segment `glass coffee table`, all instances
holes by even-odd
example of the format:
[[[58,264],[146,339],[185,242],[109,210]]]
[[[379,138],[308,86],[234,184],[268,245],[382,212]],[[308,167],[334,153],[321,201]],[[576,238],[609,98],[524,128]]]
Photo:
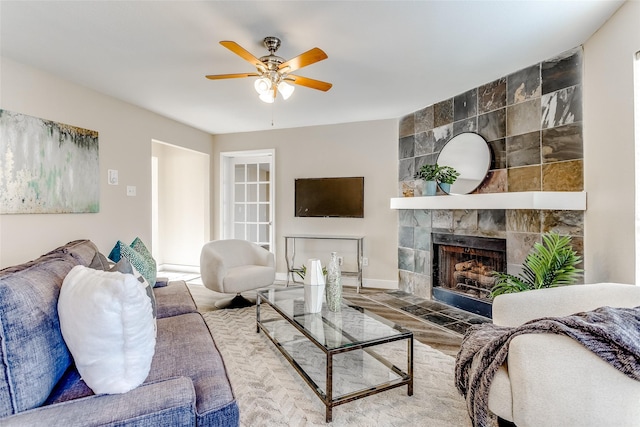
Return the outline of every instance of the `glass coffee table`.
[[[304,290],[302,286],[258,291],[256,310],[257,332],[263,331],[326,406],[326,422],[331,422],[333,407],[407,384],[407,395],[413,395],[413,333],[398,326],[389,321],[343,299],[341,310],[337,312],[330,312],[324,303],[321,313],[304,313]],[[273,309],[261,313],[261,306],[264,302]],[[402,342],[406,339],[406,353]]]

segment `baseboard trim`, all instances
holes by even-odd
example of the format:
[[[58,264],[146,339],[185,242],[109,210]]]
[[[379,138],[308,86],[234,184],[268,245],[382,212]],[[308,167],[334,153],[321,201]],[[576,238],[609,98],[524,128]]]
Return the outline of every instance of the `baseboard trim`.
[[[170,271],[174,272],[195,273],[200,273],[200,267],[198,266],[181,265],[173,264],[160,264],[158,267],[158,271]]]

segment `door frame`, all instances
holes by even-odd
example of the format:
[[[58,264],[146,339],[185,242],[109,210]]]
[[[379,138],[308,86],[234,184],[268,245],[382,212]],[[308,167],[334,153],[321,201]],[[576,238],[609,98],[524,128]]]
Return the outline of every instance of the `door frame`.
[[[233,168],[230,167],[232,160],[237,158],[269,156],[271,158],[270,183],[269,188],[271,229],[270,230],[270,249],[275,255],[276,249],[276,223],[275,212],[276,194],[275,190],[276,164],[275,149],[260,149],[258,150],[249,150],[225,152],[220,152],[220,181],[219,192],[220,196],[219,225],[220,234],[222,239],[228,238],[225,222],[233,219],[233,207],[229,202],[233,189],[231,183],[233,183]]]

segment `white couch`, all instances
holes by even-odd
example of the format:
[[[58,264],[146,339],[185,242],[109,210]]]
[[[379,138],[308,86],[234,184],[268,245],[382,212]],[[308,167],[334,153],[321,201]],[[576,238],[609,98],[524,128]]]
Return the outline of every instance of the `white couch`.
[[[528,334],[515,337],[510,344],[507,362],[499,369],[491,385],[488,401],[489,409],[501,418],[513,422],[519,427],[569,427],[640,426],[640,382],[632,379],[617,370],[571,338],[553,334]],[[583,311],[589,311],[603,306],[620,307],[640,307],[640,286],[620,284],[602,283],[589,285],[577,285],[523,292],[498,296],[493,302],[493,322],[498,325],[517,326],[534,319],[552,316],[564,316]]]

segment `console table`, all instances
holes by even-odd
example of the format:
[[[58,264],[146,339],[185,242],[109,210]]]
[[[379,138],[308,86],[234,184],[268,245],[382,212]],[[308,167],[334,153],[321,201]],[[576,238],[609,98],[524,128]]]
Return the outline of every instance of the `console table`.
[[[302,239],[323,240],[335,240],[350,241],[356,243],[357,257],[357,271],[341,271],[342,275],[349,276],[357,276],[357,294],[362,286],[362,268],[363,242],[364,236],[348,235],[285,235],[285,256],[287,267],[287,287],[290,282],[296,282],[294,277],[295,269],[296,240]]]

